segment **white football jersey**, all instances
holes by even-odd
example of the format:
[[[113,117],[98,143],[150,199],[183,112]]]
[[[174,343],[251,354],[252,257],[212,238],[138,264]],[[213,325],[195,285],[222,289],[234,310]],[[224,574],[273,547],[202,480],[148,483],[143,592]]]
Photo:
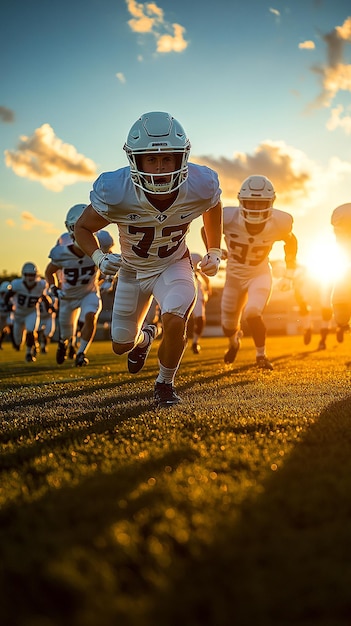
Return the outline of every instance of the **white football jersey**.
[[[216,172],[206,167],[189,163],[187,181],[180,187],[177,198],[169,208],[162,212],[155,208],[147,199],[143,191],[135,187],[131,180],[129,166],[112,172],[105,172],[95,181],[90,196],[91,203],[96,212],[109,221],[118,224],[121,253],[124,264],[137,271],[138,278],[145,278],[162,272],[169,264],[181,259],[187,251],[186,237],[192,221],[214,206],[219,202],[221,192]]]
[[[32,287],[28,287],[22,278],[17,278],[12,281],[11,286],[14,294],[13,297],[14,308],[16,313],[28,314],[34,310],[39,310],[39,302],[47,285],[45,279],[38,278]]]
[[[99,271],[96,267],[90,256],[86,255],[80,258],[75,254],[71,245],[57,245],[49,252],[49,257],[54,265],[60,268],[60,290],[62,295],[67,298],[83,298],[87,293],[94,292],[99,292],[97,278]]]
[[[269,268],[269,254],[274,243],[278,241],[284,241],[288,235],[292,232],[293,220],[292,216],[288,213],[276,209],[272,209],[272,216],[265,222],[263,230],[258,234],[252,235],[248,232],[243,219],[240,213],[240,207],[224,207],[223,212],[223,231],[228,253],[227,270],[230,274],[245,278],[250,278],[268,270]]]

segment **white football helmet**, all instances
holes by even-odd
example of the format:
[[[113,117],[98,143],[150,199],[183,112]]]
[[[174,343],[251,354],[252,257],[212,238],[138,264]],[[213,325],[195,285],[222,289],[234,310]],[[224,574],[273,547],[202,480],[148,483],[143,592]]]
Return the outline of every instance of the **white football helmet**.
[[[267,177],[260,175],[252,175],[243,181],[238,196],[242,216],[245,221],[250,224],[263,224],[269,219],[272,213],[271,209],[276,196],[273,185]]]
[[[337,236],[343,238],[350,237],[351,231],[351,203],[345,203],[335,208],[332,214],[331,219],[331,223],[334,228],[334,231]]]
[[[5,293],[9,290],[11,289],[11,283],[8,281],[3,281],[0,285],[0,293]]]
[[[75,240],[74,233],[74,227],[76,222],[87,206],[87,204],[76,204],[70,208],[66,216],[65,225],[73,241]]]
[[[62,245],[60,246],[68,245],[72,244],[72,239],[69,233],[70,232],[65,232],[61,234],[57,240],[57,245]]]
[[[100,230],[95,233],[96,236],[99,242],[100,247],[101,249],[104,253],[108,253],[110,251],[114,244],[114,240],[113,238],[107,230]]]
[[[32,286],[36,283],[38,276],[38,269],[36,265],[34,263],[30,262],[26,262],[23,266],[21,272],[23,281],[25,282],[27,286]]]
[[[188,161],[191,145],[181,124],[167,112],[150,112],[142,115],[134,124],[130,130],[123,148],[127,154],[131,171],[131,178],[135,186],[140,188],[149,193],[156,194],[168,194],[177,189],[186,181],[188,174]],[[141,171],[138,156],[151,153],[169,153],[178,155],[179,162],[176,170],[167,174],[170,178],[169,182],[157,182],[161,176],[164,180],[165,174],[152,174]]]

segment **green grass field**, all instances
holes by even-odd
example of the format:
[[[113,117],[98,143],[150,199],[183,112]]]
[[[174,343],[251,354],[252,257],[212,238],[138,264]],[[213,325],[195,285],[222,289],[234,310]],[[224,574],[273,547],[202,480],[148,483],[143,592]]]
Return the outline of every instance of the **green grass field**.
[[[275,371],[262,373],[254,365],[255,355],[251,338],[245,337],[236,362],[228,367],[222,361],[227,342],[221,337],[202,339],[202,352],[196,357],[188,347],[177,377],[177,390],[184,403],[170,409],[155,410],[151,399],[157,369],[157,341],[142,372],[133,377],[127,372],[126,357],[113,356],[109,342],[95,342],[89,351],[90,365],[80,370],[69,361],[57,367],[54,344],[31,365],[24,362],[24,352],[16,353],[7,342],[0,354],[1,439],[0,528],[0,622],[4,626],[351,626],[351,405],[350,380],[351,338],[338,345],[334,335],[327,338],[328,350],[317,352],[318,336],[306,348],[301,337],[268,337],[267,346]]]

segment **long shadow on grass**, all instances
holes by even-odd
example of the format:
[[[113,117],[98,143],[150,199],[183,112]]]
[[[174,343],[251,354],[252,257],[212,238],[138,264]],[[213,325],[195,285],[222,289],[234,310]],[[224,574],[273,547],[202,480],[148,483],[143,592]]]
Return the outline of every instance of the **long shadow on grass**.
[[[172,502],[164,481],[149,482],[151,476],[162,477],[166,467],[174,468],[181,463],[197,464],[200,451],[184,443],[151,459],[131,458],[130,464],[109,474],[97,473],[76,486],[55,490],[31,503],[4,507],[0,515],[2,538],[0,552],[3,576],[0,580],[1,616],[5,626],[26,626],[30,624],[64,626],[156,626],[350,626],[351,602],[350,590],[351,572],[351,509],[350,486],[351,464],[351,397],[328,406],[278,469],[265,482],[261,496],[247,499],[242,506],[210,511],[209,517],[216,530],[209,545],[198,536],[194,542],[167,535],[166,517],[174,514],[171,504],[162,509],[162,503]],[[191,526],[192,509],[185,496],[183,506],[176,513],[188,517]],[[162,541],[172,545],[171,556],[164,549]]]
[[[175,626],[181,623],[187,626],[310,626],[351,626],[351,506],[350,487],[351,465],[351,397],[328,406],[278,470],[265,482],[263,494],[259,498],[247,499],[241,508],[239,524],[229,513],[219,523],[212,545],[199,556],[174,567],[174,576],[169,593],[165,593],[154,606],[152,615],[155,622]],[[182,597],[181,603],[175,600]]]
[[[134,557],[113,539],[114,529],[119,521],[126,518],[126,506],[131,519],[139,511],[147,508],[150,497],[146,490],[141,490],[138,497],[130,498],[130,494],[142,483],[146,485],[150,476],[164,472],[166,467],[174,467],[186,459],[192,463],[197,455],[190,447],[184,446],[149,460],[137,460],[110,474],[96,472],[94,476],[82,481],[78,486],[58,489],[30,504],[4,506],[0,513],[1,532],[0,557],[1,566],[0,589],[1,621],[6,626],[24,626],[28,624],[75,625],[74,615],[87,591],[94,594],[94,587],[90,591],[82,585],[86,574],[88,581],[93,569],[97,570],[92,579],[107,585],[108,595],[121,592],[117,584],[115,591],[110,587],[114,577],[123,579],[132,595],[134,583],[137,590],[147,594],[152,593],[152,583],[145,580],[140,570],[140,556],[135,552]],[[99,626],[105,625],[103,607],[96,608],[97,613],[81,623]],[[158,498],[167,497],[161,488],[158,492]],[[146,542],[148,529],[144,529]]]

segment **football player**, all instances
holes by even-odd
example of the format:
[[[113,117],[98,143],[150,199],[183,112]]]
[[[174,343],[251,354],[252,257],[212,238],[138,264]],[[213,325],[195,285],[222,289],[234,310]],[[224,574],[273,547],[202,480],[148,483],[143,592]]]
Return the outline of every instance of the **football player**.
[[[351,214],[351,203],[345,203],[335,208],[331,216],[331,223],[333,227],[336,241],[342,250],[347,260],[348,258],[345,274],[338,279],[335,280],[332,295],[332,306],[336,327],[336,338],[339,343],[343,342],[345,332],[349,331],[349,326],[351,315]]]
[[[99,273],[97,268],[90,257],[86,255],[80,247],[76,244],[74,234],[74,226],[78,218],[87,206],[84,204],[78,204],[71,207],[66,216],[65,225],[71,237],[71,242],[67,245],[58,244],[49,252],[50,263],[46,266],[45,276],[53,296],[59,296],[58,318],[59,340],[56,355],[56,362],[61,365],[66,359],[70,340],[75,341],[78,320],[80,315],[83,321],[79,345],[74,364],[79,367],[88,365],[89,361],[86,355],[95,335],[98,318],[102,307],[102,303],[98,283]]]
[[[8,302],[12,297],[13,305],[13,333],[12,338],[15,349],[19,351],[25,340],[26,346],[26,352],[25,359],[28,363],[36,361],[36,356],[38,352],[38,331],[40,320],[40,302],[45,300],[50,304],[51,300],[47,295],[47,285],[46,280],[40,277],[36,264],[31,262],[26,262],[23,266],[21,272],[21,278],[14,279],[11,284],[11,288],[6,294],[5,298]]]
[[[299,308],[299,313],[301,320],[303,331],[303,340],[305,345],[309,345],[312,339],[313,327],[311,316],[311,307],[309,300],[312,288],[312,283],[307,274],[307,270],[302,266],[298,266],[293,280],[293,286],[295,298]],[[320,304],[321,323],[320,324],[320,338],[317,350],[326,350],[326,341],[331,325],[332,315],[331,294],[332,286],[328,280],[323,285],[318,288]]]
[[[199,342],[203,332],[206,322],[206,305],[210,296],[212,291],[209,277],[202,273],[199,265],[202,259],[201,255],[197,253],[192,253],[191,257],[195,273],[195,277],[197,289],[197,294],[195,304],[189,320],[188,329],[188,338],[192,338],[192,343],[191,347],[194,354],[199,354],[201,349]]]
[[[223,225],[224,237],[227,248],[227,258],[226,275],[221,304],[221,323],[224,334],[228,339],[228,349],[224,356],[225,363],[230,364],[234,362],[240,347],[240,340],[242,336],[241,323],[243,311],[256,348],[256,363],[259,369],[272,370],[273,366],[266,356],[266,329],[262,316],[271,294],[272,286],[272,274],[269,262],[269,254],[274,243],[278,241],[284,241],[286,272],[283,280],[290,284],[296,268],[297,240],[292,231],[293,219],[291,214],[272,208],[276,196],[272,182],[264,175],[252,175],[244,180],[238,194],[239,206],[228,206],[223,208]]]
[[[153,111],[143,115],[131,126],[124,148],[130,165],[111,172],[103,172],[94,184],[90,196],[91,203],[76,223],[75,234],[79,246],[89,255],[104,274],[119,272],[112,316],[112,349],[118,355],[128,353],[128,369],[133,375],[141,370],[157,333],[157,326],[151,325],[141,327],[154,295],[161,311],[163,333],[158,349],[159,369],[154,388],[154,398],[157,406],[166,407],[176,404],[180,401],[173,384],[186,344],[186,327],[195,299],[196,291],[193,271],[186,239],[191,222],[202,214],[208,241],[208,250],[201,263],[202,271],[208,275],[217,274],[221,256],[220,245],[222,230],[222,210],[218,177],[214,171],[204,166],[189,163],[190,142],[181,124],[167,112]],[[93,233],[111,223],[118,225],[121,254],[105,254],[98,246]]]
[[[41,300],[39,308],[40,312],[40,321],[38,329],[38,338],[40,349],[41,354],[46,354],[48,351],[47,347],[55,333],[56,327],[56,314],[55,303],[58,300],[52,297],[49,302],[48,299]]]
[[[12,329],[13,325],[12,314],[13,305],[10,299],[5,296],[10,291],[11,287],[11,283],[5,280],[1,282],[0,287],[0,349],[2,349],[2,344],[7,335],[12,336]]]

